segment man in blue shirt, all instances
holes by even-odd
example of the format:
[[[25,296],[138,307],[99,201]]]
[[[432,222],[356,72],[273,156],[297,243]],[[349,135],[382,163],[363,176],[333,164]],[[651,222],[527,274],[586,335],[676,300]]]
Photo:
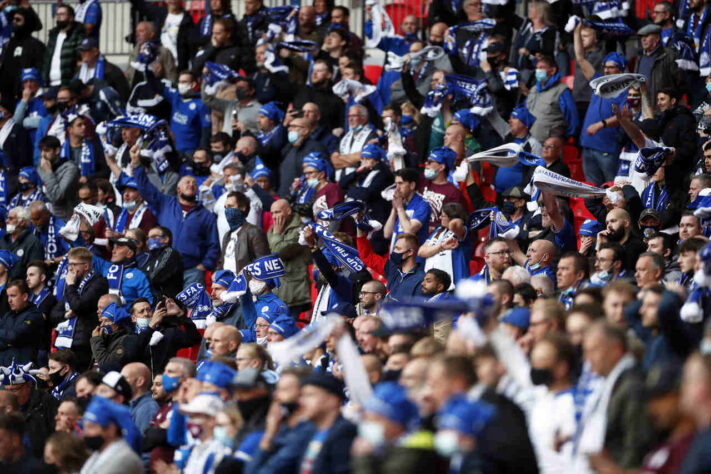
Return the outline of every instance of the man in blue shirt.
[[[416,295],[421,295],[422,291],[421,286],[425,275],[424,270],[424,265],[417,261],[417,251],[419,247],[418,240],[414,234],[410,233],[403,233],[398,236],[391,254],[384,267],[384,274],[387,280],[387,287],[389,292],[386,298],[389,300],[402,301],[406,301]]]
[[[111,241],[113,245],[110,263],[96,255],[92,261],[92,266],[95,271],[105,277],[109,283],[109,293],[118,295],[121,299],[121,304],[128,306],[138,298],[145,298],[152,304],[153,300],[150,282],[146,276],[137,266],[135,261],[136,243],[131,239],[123,237]]]
[[[177,90],[166,86],[163,91],[163,96],[171,103],[172,109],[170,123],[170,127],[175,138],[176,147],[180,153],[189,154],[199,147],[209,148],[209,141],[211,130],[210,110],[204,105],[196,90],[197,82],[195,75],[189,71],[184,71],[179,76]]]
[[[206,209],[197,202],[197,186],[195,178],[191,176],[184,176],[177,184],[178,197],[163,194],[148,180],[145,169],[140,163],[140,150],[135,145],[131,150],[131,164],[133,168],[133,176],[138,186],[140,194],[157,214],[159,224],[171,231],[173,238],[173,246],[181,255],[185,270],[184,277],[184,286],[197,282],[205,282],[205,271],[213,269],[220,254],[215,215]]]
[[[431,210],[429,203],[416,191],[420,176],[416,170],[406,168],[396,171],[395,176],[395,184],[396,188],[392,200],[392,210],[384,228],[384,238],[391,238],[391,251],[394,247],[397,237],[403,233],[415,234],[418,239],[418,246],[425,242],[428,236]]]
[[[511,252],[505,239],[497,237],[487,241],[484,247],[484,259],[486,263],[480,272],[468,278],[473,281],[483,281],[488,284],[495,280],[501,279],[503,273],[511,264]]]
[[[69,244],[59,235],[59,231],[65,224],[65,222],[51,214],[45,203],[41,201],[36,201],[31,203],[29,208],[31,217],[33,233],[39,238],[44,249],[44,262],[50,264],[57,263],[70,249]]]
[[[131,388],[132,397],[129,403],[131,418],[141,433],[144,433],[153,417],[158,411],[159,407],[157,403],[153,398],[150,389],[152,379],[150,370],[145,364],[138,362],[126,364],[121,371],[121,376],[127,381]]]
[[[529,246],[525,255],[520,249],[517,242],[513,239],[508,239],[507,241],[512,252],[512,259],[519,265],[523,266],[532,276],[542,274],[549,277],[555,286],[556,279],[552,266],[555,256],[555,247],[552,241],[544,239],[534,240]]]

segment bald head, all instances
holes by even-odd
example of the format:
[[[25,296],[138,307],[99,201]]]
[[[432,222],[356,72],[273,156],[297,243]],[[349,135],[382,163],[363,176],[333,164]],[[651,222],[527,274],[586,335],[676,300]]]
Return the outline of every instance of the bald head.
[[[138,362],[130,363],[123,367],[121,374],[128,382],[132,389],[133,399],[136,399],[144,393],[148,391],[151,385],[151,373],[149,368],[145,364]]]
[[[463,147],[465,142],[467,131],[463,125],[458,123],[452,124],[445,130],[444,145],[455,150],[460,149],[458,148]]]
[[[631,222],[631,217],[627,210],[618,208],[615,208],[610,211],[607,215],[620,220],[622,221]]]
[[[235,146],[235,152],[241,152],[247,155],[251,155],[255,153],[258,147],[258,143],[256,139],[252,136],[245,136],[238,140]]]
[[[444,41],[444,37],[449,27],[446,23],[442,22],[438,22],[431,26],[429,35],[429,39],[430,43],[435,44],[440,44]]]
[[[0,413],[4,414],[19,410],[20,407],[18,398],[14,393],[7,390],[0,390]]]
[[[224,325],[215,330],[212,336],[212,343],[211,345],[213,358],[224,356],[231,356],[235,354],[242,340],[241,332],[236,327],[227,325]]]

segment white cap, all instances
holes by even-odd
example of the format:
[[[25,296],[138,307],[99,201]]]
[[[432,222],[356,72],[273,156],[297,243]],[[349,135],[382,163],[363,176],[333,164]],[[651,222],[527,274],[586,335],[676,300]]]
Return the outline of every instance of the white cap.
[[[214,395],[200,394],[188,403],[180,405],[180,411],[185,414],[203,414],[212,417],[216,416],[223,408],[224,404],[220,398]]]

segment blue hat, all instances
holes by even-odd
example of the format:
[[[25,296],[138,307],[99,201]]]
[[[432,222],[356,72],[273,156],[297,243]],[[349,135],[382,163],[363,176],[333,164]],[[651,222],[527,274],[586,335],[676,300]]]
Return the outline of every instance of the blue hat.
[[[602,230],[601,224],[596,220],[590,219],[586,219],[581,226],[579,232],[579,236],[585,236],[596,237],[598,233]]]
[[[431,159],[441,164],[446,165],[449,170],[453,169],[457,156],[455,151],[448,147],[443,146],[434,148],[429,154],[428,159]]]
[[[274,330],[281,335],[286,339],[290,337],[299,332],[300,330],[295,321],[291,316],[287,315],[279,315],[270,325],[270,329]]]
[[[621,71],[625,71],[624,70],[627,64],[627,61],[625,57],[619,53],[615,52],[609,52],[603,60],[602,65],[609,61],[615,63]]]
[[[128,312],[122,307],[115,303],[111,303],[102,311],[101,316],[107,318],[112,321],[112,323],[119,325],[124,323],[130,320],[130,316]]]
[[[266,177],[272,180],[273,178],[273,174],[271,170],[265,165],[260,157],[256,157],[255,165],[254,168],[250,174],[251,178],[255,180],[261,177]]]
[[[459,395],[455,395],[449,399],[443,408],[438,412],[437,419],[437,425],[439,430],[450,429],[455,430],[463,434],[476,437],[480,435],[490,420],[495,416],[496,412],[495,407],[485,402],[468,400],[465,396]]]
[[[417,405],[408,398],[406,390],[396,382],[382,382],[376,386],[372,395],[364,404],[364,411],[377,414],[408,428],[412,428],[419,420],[419,413]]]
[[[103,427],[113,424],[120,428],[123,438],[135,451],[140,452],[141,440],[141,434],[132,419],[129,407],[115,402],[101,396],[95,394],[92,398],[83,416],[83,420],[98,424]]]
[[[536,120],[536,117],[530,113],[530,112],[524,104],[521,104],[512,111],[511,117],[515,118],[521,121],[526,127],[530,129]]]
[[[226,388],[230,387],[232,381],[237,372],[230,367],[222,363],[210,360],[206,360],[201,366],[197,373],[197,380],[210,383],[220,388]]]
[[[387,154],[385,150],[381,147],[375,144],[369,144],[362,148],[361,155],[362,159],[368,158],[373,159],[379,161],[385,160],[387,158]]]
[[[530,309],[521,307],[516,307],[509,310],[501,317],[500,322],[510,324],[519,328],[525,331],[528,329],[530,322]]]
[[[23,68],[21,74],[21,82],[23,83],[29,80],[33,80],[41,83],[41,77],[38,70],[35,68]]]
[[[263,104],[258,113],[265,116],[272,121],[278,123],[282,122],[284,116],[284,112],[278,107],[276,102],[268,102],[270,103]]]
[[[470,131],[472,131],[479,126],[480,122],[476,115],[468,109],[460,109],[454,113],[454,119],[458,120],[464,127]]]
[[[38,96],[39,99],[44,100],[53,100],[57,98],[58,88],[57,86],[53,86],[44,90],[42,94]]]
[[[0,264],[4,266],[8,271],[11,270],[18,261],[18,258],[10,251],[3,248],[0,252]]]
[[[322,152],[312,152],[304,157],[303,162],[303,167],[311,167],[316,169],[319,171],[327,171],[329,165]]]
[[[228,288],[231,282],[234,280],[235,276],[233,272],[229,270],[217,270],[213,275],[213,282],[222,286]]]
[[[133,188],[137,190],[139,189],[138,185],[134,178],[123,173],[122,172],[116,184],[116,188],[121,192],[127,187]]]
[[[40,179],[38,174],[34,167],[28,167],[22,167],[19,173],[19,177],[22,177],[26,179],[30,182],[36,187],[40,185]]]

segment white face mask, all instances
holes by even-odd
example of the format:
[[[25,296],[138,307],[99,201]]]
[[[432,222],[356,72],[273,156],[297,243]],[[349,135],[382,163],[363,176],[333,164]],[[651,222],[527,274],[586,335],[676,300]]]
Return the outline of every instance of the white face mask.
[[[193,89],[190,84],[179,83],[178,86],[178,90],[181,96],[192,94]]]
[[[12,234],[14,233],[16,229],[16,225],[12,225],[8,224],[7,226],[6,224],[6,229],[7,233]]]
[[[150,322],[150,318],[136,318],[136,325],[139,329],[143,329],[147,328]]]
[[[249,281],[249,288],[251,293],[256,296],[260,295],[265,289],[267,285],[266,282],[258,280],[253,279]]]
[[[366,440],[375,447],[378,447],[383,445],[385,441],[384,427],[379,423],[372,421],[366,421],[361,422],[358,426],[358,436]]]
[[[458,444],[459,444],[457,433],[451,430],[437,432],[434,437],[434,446],[436,451],[441,455],[445,457],[450,457],[456,453],[459,448]]]
[[[258,337],[256,338],[257,344],[267,347],[267,337],[265,336],[263,337]]]

